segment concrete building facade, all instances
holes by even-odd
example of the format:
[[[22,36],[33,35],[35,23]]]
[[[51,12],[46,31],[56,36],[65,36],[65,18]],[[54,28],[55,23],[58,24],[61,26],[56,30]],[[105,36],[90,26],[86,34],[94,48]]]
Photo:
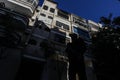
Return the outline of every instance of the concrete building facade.
[[[52,79],[59,80],[60,76],[61,77],[63,78],[60,80],[66,80],[68,79],[67,70],[66,72],[67,66],[65,69],[65,65],[66,66],[69,64],[64,62],[66,58],[65,57],[66,55],[64,51],[65,51],[66,45],[69,42],[71,42],[71,38],[70,38],[69,34],[74,33],[83,38],[88,45],[91,44],[91,40],[90,42],[91,36],[91,32],[95,32],[100,30],[98,29],[102,27],[101,26],[100,24],[90,20],[87,20],[76,15],[65,11],[58,8],[58,3],[55,2],[51,0],[45,0],[43,4],[40,8],[40,11],[37,17],[39,21],[41,21],[45,23],[51,31],[50,30],[49,37],[46,38],[54,45],[54,49],[57,55],[57,61],[53,62],[50,59],[46,65],[46,68],[44,70],[43,76],[45,76],[41,79],[50,80],[54,80]],[[88,80],[95,80],[95,76],[92,71],[93,68],[92,67],[91,58],[89,58],[86,56],[85,55],[86,63],[86,70],[88,70],[87,75],[88,76],[89,76]],[[57,64],[61,64],[61,60],[64,64],[62,65],[55,65]],[[55,71],[52,73],[57,75],[56,76],[51,74],[51,71]],[[53,66],[49,68],[47,66],[49,65]],[[57,69],[58,70],[54,70],[55,66]],[[64,67],[64,68],[60,68],[60,66]],[[63,72],[61,72],[59,74],[59,70]],[[47,77],[45,77],[46,75],[47,72]],[[49,71],[46,71],[47,70]],[[90,75],[91,74],[93,75]]]
[[[88,45],[92,43],[90,42],[91,36],[91,32],[95,32],[98,31],[101,26],[100,24],[90,20],[87,20],[76,15],[65,11],[58,8],[58,3],[53,1],[54,0],[44,0],[42,6],[38,6],[38,0],[1,0],[0,3],[5,3],[3,7],[10,9],[9,11],[12,12],[14,11],[23,15],[25,16],[29,19],[28,23],[29,21],[28,27],[25,33],[24,38],[27,39],[25,44],[27,44],[24,51],[23,57],[28,58],[32,60],[39,61],[39,63],[42,62],[44,63],[43,72],[42,69],[40,75],[39,79],[42,80],[68,80],[68,65],[69,65],[68,61],[66,52],[65,54],[66,44],[70,42],[71,42],[71,38],[69,35],[69,34],[74,33],[83,38]],[[85,56],[86,62],[86,70],[90,70],[88,71],[91,72],[86,75],[92,74],[92,66],[91,59],[90,59]],[[90,75],[93,77],[89,78],[87,79],[89,80],[94,80],[94,75]],[[20,20],[17,18],[16,18],[16,19]]]

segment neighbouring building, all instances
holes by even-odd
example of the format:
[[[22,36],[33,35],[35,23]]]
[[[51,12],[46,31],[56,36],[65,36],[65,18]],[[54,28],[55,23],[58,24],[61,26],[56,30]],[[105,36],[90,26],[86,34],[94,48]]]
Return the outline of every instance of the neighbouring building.
[[[37,6],[38,6],[39,0],[1,0],[0,3],[3,3],[3,7],[5,7],[14,11],[18,12],[27,16],[31,16],[29,17],[33,16],[33,12],[34,13]]]

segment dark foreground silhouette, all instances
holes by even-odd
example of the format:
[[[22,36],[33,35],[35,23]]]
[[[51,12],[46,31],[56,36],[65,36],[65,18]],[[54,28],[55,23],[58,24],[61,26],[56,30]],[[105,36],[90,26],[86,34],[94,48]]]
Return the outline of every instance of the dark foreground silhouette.
[[[76,34],[70,34],[70,35],[72,39],[72,43],[68,43],[67,45],[66,52],[68,54],[69,62],[69,80],[76,80],[76,74],[78,74],[79,78],[79,80],[87,80],[86,75],[85,66],[84,62],[84,58],[83,54],[84,54],[86,50],[86,46],[84,40],[83,39],[79,37],[78,39]]]

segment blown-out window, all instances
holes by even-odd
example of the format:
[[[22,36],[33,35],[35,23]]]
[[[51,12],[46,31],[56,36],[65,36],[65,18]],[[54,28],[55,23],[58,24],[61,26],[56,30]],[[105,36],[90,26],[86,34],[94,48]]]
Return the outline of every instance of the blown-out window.
[[[48,16],[49,19],[53,19],[53,17],[52,16]]]
[[[73,22],[81,26],[86,27],[87,27],[87,24],[84,19],[80,18],[73,17]]]
[[[50,8],[50,12],[54,13],[55,11],[55,9],[54,8]]]
[[[73,27],[74,34],[75,33],[79,35],[84,38],[90,38],[89,33],[89,32],[83,30],[77,27]]]
[[[45,17],[47,16],[43,13],[40,13],[41,16]]]
[[[48,6],[44,5],[43,8],[44,10],[48,10]]]
[[[66,11],[59,10],[58,12],[58,16],[59,16],[65,19],[69,19],[69,13],[65,12]]]
[[[64,29],[69,30],[69,26],[68,25],[58,21],[56,21],[56,26],[61,28]]]

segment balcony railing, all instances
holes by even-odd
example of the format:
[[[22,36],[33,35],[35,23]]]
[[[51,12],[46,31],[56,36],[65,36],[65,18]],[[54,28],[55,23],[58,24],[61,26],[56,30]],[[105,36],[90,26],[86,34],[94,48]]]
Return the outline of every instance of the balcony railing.
[[[32,2],[29,2],[21,0],[14,0],[12,1],[19,2],[17,3],[30,7],[33,11],[35,9],[37,5],[37,3],[35,1],[31,3]],[[36,5],[34,4],[35,2],[36,4]]]

